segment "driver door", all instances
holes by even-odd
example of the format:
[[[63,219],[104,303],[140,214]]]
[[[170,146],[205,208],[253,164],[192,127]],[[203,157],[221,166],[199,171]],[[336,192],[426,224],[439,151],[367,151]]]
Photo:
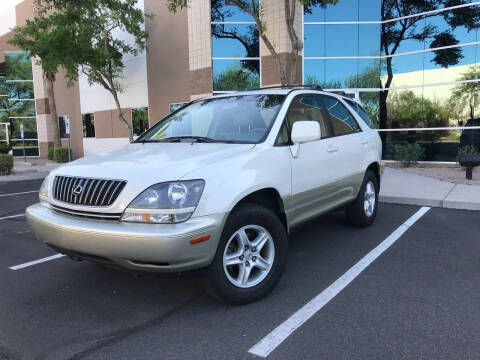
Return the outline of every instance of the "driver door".
[[[337,193],[336,184],[338,170],[337,151],[330,136],[331,132],[329,126],[328,117],[318,96],[313,94],[306,94],[297,97],[293,100],[287,115],[286,124],[290,130],[295,122],[307,120],[319,122],[321,131],[321,139],[301,144],[297,152],[296,145],[290,145],[292,157],[292,195],[289,215],[289,220],[292,225],[303,222],[329,210],[339,202],[339,197]],[[296,153],[296,158],[292,155]]]

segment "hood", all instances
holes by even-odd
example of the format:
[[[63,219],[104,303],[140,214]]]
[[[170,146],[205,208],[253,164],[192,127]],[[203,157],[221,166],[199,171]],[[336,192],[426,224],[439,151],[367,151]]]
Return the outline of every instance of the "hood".
[[[130,144],[119,149],[79,159],[69,164],[56,169],[53,173],[59,175],[113,179],[118,179],[150,185],[161,182],[177,180],[189,173],[203,167],[248,151],[256,145],[252,144],[199,143],[198,143],[181,142],[183,143],[160,143]]]

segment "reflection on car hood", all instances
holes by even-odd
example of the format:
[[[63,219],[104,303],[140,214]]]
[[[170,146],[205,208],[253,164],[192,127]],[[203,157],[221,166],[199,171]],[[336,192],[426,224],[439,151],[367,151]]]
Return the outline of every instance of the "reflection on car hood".
[[[166,181],[176,180],[195,170],[247,151],[254,147],[254,144],[197,143],[183,142],[179,143],[136,143],[128,145],[119,149],[79,159],[55,170],[53,174],[113,179],[133,180],[140,184],[147,183],[151,184]]]

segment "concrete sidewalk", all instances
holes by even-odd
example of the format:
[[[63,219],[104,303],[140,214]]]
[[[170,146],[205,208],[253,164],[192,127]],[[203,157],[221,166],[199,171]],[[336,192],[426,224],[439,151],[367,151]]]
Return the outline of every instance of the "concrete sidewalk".
[[[475,210],[480,210],[480,185],[471,185],[457,184],[410,173],[400,170],[386,167],[382,180],[380,195],[380,202],[404,204],[460,209]]]
[[[0,176],[0,182],[10,182],[28,180],[41,179],[47,176],[50,171],[63,164],[56,163],[48,160],[42,159],[28,159],[28,157],[26,162],[19,159],[15,159],[14,163],[14,167],[11,174],[6,176]]]

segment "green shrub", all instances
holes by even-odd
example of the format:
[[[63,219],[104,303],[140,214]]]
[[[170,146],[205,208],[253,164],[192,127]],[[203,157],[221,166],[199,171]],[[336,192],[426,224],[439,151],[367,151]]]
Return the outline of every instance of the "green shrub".
[[[405,166],[407,167],[421,159],[424,153],[424,148],[416,142],[415,144],[399,145],[394,145],[394,159],[401,162]]]
[[[14,164],[13,160],[13,156],[8,154],[0,154],[0,175],[8,175],[10,174]]]
[[[55,151],[54,147],[50,147],[48,150],[47,154],[47,158],[50,160],[54,160],[54,149]]]
[[[5,142],[0,142],[0,154],[8,154],[11,149],[11,147]]]
[[[474,155],[479,154],[479,152],[475,145],[465,145],[463,146],[458,148],[457,159],[456,157],[457,164],[459,161],[459,159],[461,155]]]
[[[55,148],[54,153],[54,161],[58,162],[59,163],[63,163],[68,162],[68,149],[64,147],[58,147],[60,148]],[[70,154],[72,154],[71,151]]]

